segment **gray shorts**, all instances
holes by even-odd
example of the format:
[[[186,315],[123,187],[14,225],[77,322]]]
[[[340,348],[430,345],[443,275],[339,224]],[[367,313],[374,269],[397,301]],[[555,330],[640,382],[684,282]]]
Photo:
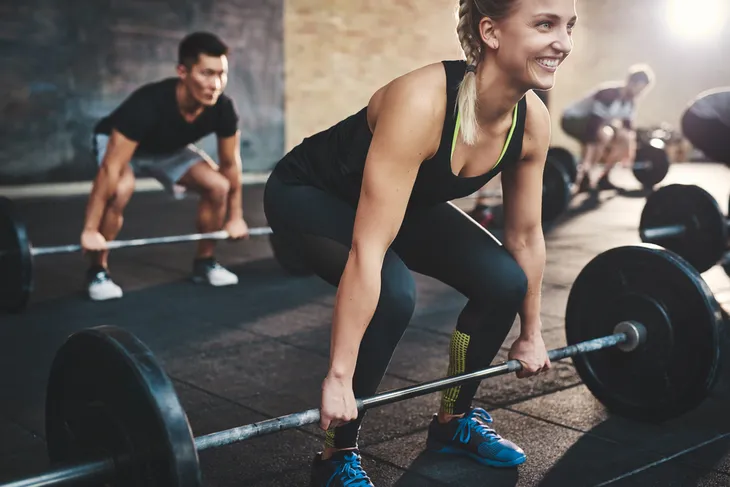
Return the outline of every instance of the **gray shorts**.
[[[176,184],[190,168],[201,160],[212,163],[211,157],[192,143],[184,148],[170,154],[135,154],[129,163],[137,177],[150,177],[159,181],[168,192],[177,197],[183,197],[185,189]],[[95,134],[93,142],[94,153],[98,166],[102,163],[108,144],[109,136],[102,134]]]
[[[587,143],[591,142],[590,138],[587,133],[587,118],[569,117],[561,117],[561,127],[566,134],[582,143]]]

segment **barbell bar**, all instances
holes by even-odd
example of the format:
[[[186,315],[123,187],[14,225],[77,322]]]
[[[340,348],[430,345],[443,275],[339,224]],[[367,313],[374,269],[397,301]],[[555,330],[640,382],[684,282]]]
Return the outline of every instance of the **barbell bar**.
[[[639,236],[643,242],[655,243],[675,252],[688,261],[700,272],[705,272],[722,260],[728,250],[728,238],[730,234],[730,218],[723,214],[715,198],[699,186],[683,184],[673,184],[658,189],[648,197],[641,215],[639,227]]]
[[[355,401],[359,412],[435,392],[466,383],[495,377],[522,370],[522,363],[516,359],[509,361],[474,372],[461,374],[394,390]],[[195,439],[196,448],[200,451],[205,449],[219,447],[282,430],[320,422],[320,409],[311,409],[305,411],[267,420],[257,423],[206,435]],[[626,352],[630,352],[646,341],[646,330],[641,324],[627,321],[617,324],[613,334],[548,351],[548,356],[552,362],[575,356],[580,353],[587,353],[615,346]]]
[[[320,410],[315,408],[200,436],[193,439],[194,448],[198,452],[226,446],[254,438],[319,422],[320,418]],[[357,408],[359,412],[439,391],[469,382],[491,378],[522,370],[522,363],[516,359],[473,372],[461,374],[390,391],[357,400]],[[109,458],[97,460],[54,469],[32,477],[0,485],[0,487],[42,487],[73,485],[82,482],[111,480],[116,478],[117,465],[125,462]],[[638,323],[625,321],[618,324],[612,334],[549,351],[548,355],[551,361],[557,361],[580,354],[593,352],[612,347],[616,347],[624,352],[632,352],[647,340],[646,328]],[[115,327],[103,326],[90,331],[96,334],[109,334],[117,337],[128,333]],[[136,338],[129,336],[123,341],[136,342]]]
[[[566,347],[549,351],[551,361],[571,357],[577,372],[590,392],[611,412],[636,420],[658,422],[679,416],[695,408],[708,396],[718,379],[720,359],[725,359],[722,339],[730,334],[720,332],[724,322],[717,302],[697,270],[675,253],[655,245],[645,244],[614,248],[595,257],[580,272],[569,293],[565,316]],[[117,487],[165,485],[169,487],[199,487],[201,479],[198,452],[313,423],[321,419],[316,408],[194,438],[189,423],[171,381],[148,347],[132,334],[114,326],[100,326],[72,334],[58,350],[53,361],[46,388],[46,435],[48,454],[54,469],[39,475],[0,486],[11,487],[74,485],[82,480],[114,480]],[[362,398],[356,403],[360,411],[441,390],[457,384],[489,378],[520,370],[520,362],[510,361],[481,370]]]
[[[631,164],[633,168],[644,170],[642,169],[652,169],[655,167],[655,163],[648,161],[637,161]]]
[[[166,244],[190,242],[204,240],[227,240],[231,238],[228,232],[223,230],[213,232],[176,235],[157,237],[141,238],[126,240],[116,240],[107,242],[106,249],[110,250],[131,247],[148,246]],[[37,256],[53,254],[72,253],[78,252],[83,250],[80,244],[42,247],[35,247],[31,246],[31,256]],[[255,227],[249,229],[249,235],[253,236],[270,235],[273,231],[268,227]]]
[[[0,311],[16,312],[22,310],[26,305],[33,286],[33,258],[39,256],[79,252],[83,249],[80,244],[40,247],[33,246],[27,233],[26,227],[18,215],[11,200],[0,196],[0,270]],[[284,240],[274,235],[270,227],[254,227],[249,229],[249,236],[259,236],[268,235],[274,257],[284,270],[293,275],[305,276],[311,274],[311,270],[301,261]],[[122,240],[107,241],[106,248],[110,250],[124,248],[199,241],[204,240],[228,240],[231,236],[224,230],[213,232]]]

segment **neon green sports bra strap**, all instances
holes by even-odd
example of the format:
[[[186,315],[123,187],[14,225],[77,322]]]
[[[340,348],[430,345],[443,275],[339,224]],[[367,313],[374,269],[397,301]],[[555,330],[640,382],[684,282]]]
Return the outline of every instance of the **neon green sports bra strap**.
[[[513,112],[512,124],[505,143],[503,147],[498,160],[493,169],[497,167],[501,161],[509,146],[516,126],[518,110],[518,105],[516,105]],[[457,111],[457,114],[451,148],[450,159],[454,157],[453,156],[460,128],[460,112]]]
[[[510,130],[503,148],[498,160],[493,169],[497,167],[500,163],[509,146],[516,127],[518,108],[519,104],[514,107],[512,123]]]
[[[460,128],[460,112],[457,111],[457,116],[455,124],[454,132],[452,140],[452,143],[450,157],[450,161],[453,157],[453,154],[457,140]]]

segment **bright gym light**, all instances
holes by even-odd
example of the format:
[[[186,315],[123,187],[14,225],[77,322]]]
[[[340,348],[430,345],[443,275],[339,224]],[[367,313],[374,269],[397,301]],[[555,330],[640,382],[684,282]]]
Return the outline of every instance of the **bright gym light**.
[[[668,7],[667,12],[669,25],[676,34],[687,39],[696,39],[711,38],[715,36],[722,30],[727,18],[729,0],[668,0]]]

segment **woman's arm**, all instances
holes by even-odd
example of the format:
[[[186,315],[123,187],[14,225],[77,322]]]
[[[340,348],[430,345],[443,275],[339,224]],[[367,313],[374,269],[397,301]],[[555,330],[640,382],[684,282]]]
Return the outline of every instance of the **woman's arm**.
[[[543,171],[550,141],[550,117],[545,105],[533,92],[528,92],[528,105],[523,142],[523,156],[521,161],[505,170],[502,175],[503,199],[505,218],[504,246],[513,256],[524,271],[528,280],[528,290],[520,312],[521,324],[521,335],[526,339],[541,333],[540,309],[541,287],[546,258],[545,245],[541,222],[542,212]]]
[[[376,308],[380,296],[382,266],[385,254],[400,229],[420,164],[437,150],[441,131],[445,93],[443,68],[439,65],[421,69],[393,81],[387,88],[380,102],[380,108],[365,166],[360,198],[355,220],[351,250],[339,284],[334,311],[331,346],[329,377],[350,382],[354,373],[360,342]]]

